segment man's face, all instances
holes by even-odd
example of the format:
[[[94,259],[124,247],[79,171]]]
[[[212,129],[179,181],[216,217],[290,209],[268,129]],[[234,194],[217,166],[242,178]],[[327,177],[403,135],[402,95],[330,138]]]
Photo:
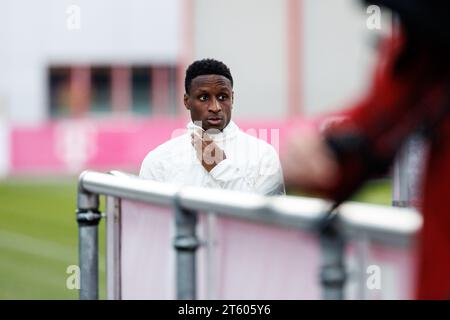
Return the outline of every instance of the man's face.
[[[231,113],[233,102],[233,92],[230,80],[223,76],[219,75],[201,75],[192,79],[190,91],[189,93],[184,95],[184,104],[187,109],[190,110],[192,122],[201,122],[203,130],[216,129],[221,131],[227,126],[231,119]]]

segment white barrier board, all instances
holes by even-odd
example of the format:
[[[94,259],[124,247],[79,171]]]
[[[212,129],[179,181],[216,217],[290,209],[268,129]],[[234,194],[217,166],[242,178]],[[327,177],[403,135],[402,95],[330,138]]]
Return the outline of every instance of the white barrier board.
[[[316,236],[302,231],[270,225],[252,223],[242,220],[220,217],[213,215],[200,214],[197,233],[203,244],[197,252],[197,269],[198,299],[321,299],[321,290],[319,282],[320,262],[320,251],[319,242]],[[174,232],[174,214],[171,208],[158,207],[140,203],[122,200],[121,221],[121,287],[122,299],[175,299],[175,253],[172,245]],[[346,287],[346,298],[391,299],[412,299],[414,292],[414,250],[406,248],[388,248],[373,244],[367,245],[361,261],[360,243],[351,242],[348,246],[346,256],[346,264],[349,278]]]

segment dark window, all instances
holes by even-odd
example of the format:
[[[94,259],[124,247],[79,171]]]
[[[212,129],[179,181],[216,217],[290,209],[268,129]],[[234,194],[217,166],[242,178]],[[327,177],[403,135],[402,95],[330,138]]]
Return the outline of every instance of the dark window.
[[[50,114],[53,116],[68,116],[70,111],[70,68],[66,67],[52,67],[49,71],[48,78],[49,76],[49,94]]]

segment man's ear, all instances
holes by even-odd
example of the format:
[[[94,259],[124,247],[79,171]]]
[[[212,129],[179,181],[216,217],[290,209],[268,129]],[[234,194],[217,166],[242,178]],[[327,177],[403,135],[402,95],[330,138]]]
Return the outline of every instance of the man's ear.
[[[184,95],[184,99],[183,99],[185,107],[187,110],[190,110],[190,107],[188,103],[189,96],[185,93]]]
[[[231,99],[232,105],[231,107],[233,107],[234,101],[234,91],[232,91]]]

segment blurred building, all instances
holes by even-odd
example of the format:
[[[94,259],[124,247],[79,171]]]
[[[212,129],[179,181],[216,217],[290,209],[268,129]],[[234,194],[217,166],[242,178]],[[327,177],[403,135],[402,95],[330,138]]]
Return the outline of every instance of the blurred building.
[[[121,135],[117,121],[127,119],[127,131],[136,130],[143,122],[162,118],[176,126],[185,121],[187,115],[182,103],[184,69],[195,59],[210,57],[224,61],[231,68],[235,81],[235,100],[234,117],[243,121],[266,120],[282,121],[294,115],[312,115],[342,107],[361,93],[367,81],[376,35],[389,30],[390,20],[388,13],[382,12],[381,30],[370,30],[367,26],[368,13],[359,1],[353,0],[135,0],[131,1],[45,0],[33,2],[21,0],[3,0],[0,15],[0,120],[8,126],[0,136],[0,150],[4,150],[0,167],[0,173],[30,173],[34,171],[63,172],[55,167],[57,155],[65,154],[62,161],[75,172],[87,164],[96,167],[95,162],[89,163],[89,155],[111,146],[120,147],[112,142],[96,142],[94,146],[88,147],[94,130],[96,136],[105,131],[117,129],[116,137]],[[113,167],[127,163],[135,167],[148,149],[170,137],[161,136],[150,144],[141,146],[142,150],[127,150],[135,134],[121,140],[125,148],[118,152],[134,155],[109,164]],[[90,122],[88,130],[84,125],[63,129],[58,124],[73,121]],[[87,153],[84,160],[75,160],[80,152]],[[151,122],[153,129],[157,129],[164,122]],[[115,124],[105,129],[105,123]]]

